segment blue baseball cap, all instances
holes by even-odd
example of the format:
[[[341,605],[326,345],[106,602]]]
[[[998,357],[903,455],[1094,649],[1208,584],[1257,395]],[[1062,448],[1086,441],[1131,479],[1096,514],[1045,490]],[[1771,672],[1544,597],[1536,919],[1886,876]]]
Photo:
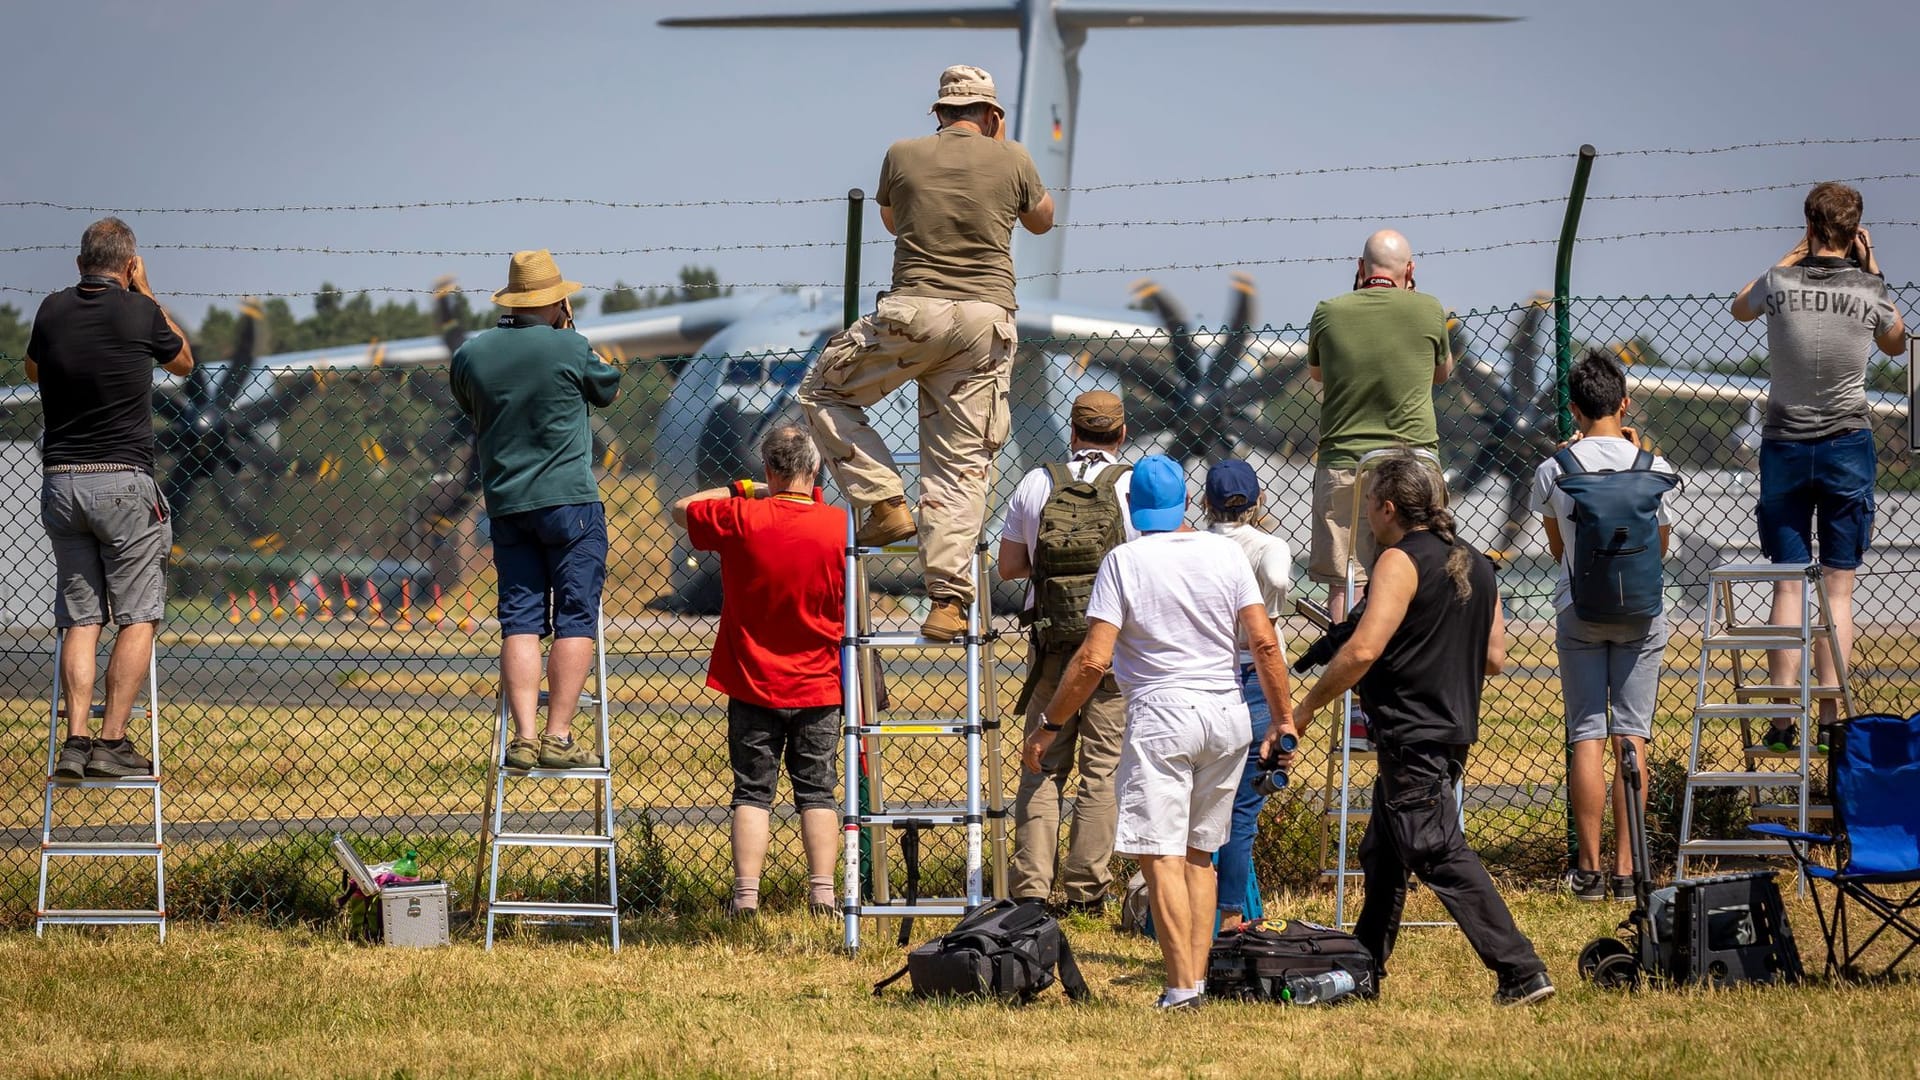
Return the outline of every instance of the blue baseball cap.
[[[1129,498],[1131,520],[1136,529],[1142,532],[1167,532],[1179,529],[1184,521],[1187,495],[1185,472],[1181,465],[1169,457],[1156,454],[1144,458],[1136,463],[1132,471]]]
[[[1258,501],[1260,490],[1255,472],[1245,460],[1225,459],[1215,463],[1209,468],[1205,482],[1205,495],[1207,506],[1217,512],[1229,512],[1243,510],[1252,506]]]

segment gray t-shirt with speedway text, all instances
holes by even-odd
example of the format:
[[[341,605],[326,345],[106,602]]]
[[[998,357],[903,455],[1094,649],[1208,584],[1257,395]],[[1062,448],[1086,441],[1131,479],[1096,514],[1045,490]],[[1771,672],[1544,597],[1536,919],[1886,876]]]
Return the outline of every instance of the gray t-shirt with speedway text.
[[[1836,257],[1811,256],[1794,265],[1773,268],[1760,278],[1748,295],[1749,303],[1766,316],[1771,381],[1762,438],[1792,441],[1812,440],[1872,426],[1865,390],[1868,362],[1876,347],[1874,340],[1897,315],[1884,280]]]

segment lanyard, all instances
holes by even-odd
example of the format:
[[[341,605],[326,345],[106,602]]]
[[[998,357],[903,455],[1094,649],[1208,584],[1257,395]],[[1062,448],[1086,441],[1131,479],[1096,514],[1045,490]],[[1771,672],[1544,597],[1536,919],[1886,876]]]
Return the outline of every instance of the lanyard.
[[[1389,277],[1381,276],[1373,276],[1365,279],[1359,287],[1361,289],[1386,288],[1399,288],[1399,284]]]

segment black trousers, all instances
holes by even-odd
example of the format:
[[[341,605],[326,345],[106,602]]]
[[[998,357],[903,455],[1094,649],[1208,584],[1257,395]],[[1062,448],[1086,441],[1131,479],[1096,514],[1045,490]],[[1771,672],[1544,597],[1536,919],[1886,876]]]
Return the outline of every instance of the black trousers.
[[[1530,942],[1517,928],[1478,856],[1466,844],[1452,787],[1464,767],[1467,747],[1432,744],[1381,748],[1369,824],[1358,852],[1365,879],[1363,905],[1353,932],[1372,953],[1383,976],[1399,930],[1410,872],[1418,875],[1442,902],[1484,964],[1506,983],[1526,978],[1546,969]]]

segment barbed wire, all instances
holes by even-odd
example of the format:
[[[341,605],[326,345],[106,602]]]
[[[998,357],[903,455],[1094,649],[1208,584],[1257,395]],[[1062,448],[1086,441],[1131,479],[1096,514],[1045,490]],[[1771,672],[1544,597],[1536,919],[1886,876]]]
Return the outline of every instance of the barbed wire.
[[[37,209],[104,214],[237,214],[358,212],[527,205],[556,205],[628,210],[711,208],[824,204],[844,201],[844,194],[803,197],[637,201],[574,196],[515,195],[477,198],[330,204],[290,204],[223,207],[120,207],[66,203],[54,200],[26,199],[0,201],[0,208]],[[1059,188],[1064,193],[1086,193],[1117,190],[1262,181],[1359,173],[1395,173],[1404,171],[1569,159],[1572,152],[1551,152],[1378,164],[1361,164],[1243,173],[1204,177],[1151,179]],[[1603,157],[1704,156],[1768,148],[1920,143],[1920,135],[1852,138],[1822,138],[1761,141],[1702,148],[1662,147],[1609,151]]]

